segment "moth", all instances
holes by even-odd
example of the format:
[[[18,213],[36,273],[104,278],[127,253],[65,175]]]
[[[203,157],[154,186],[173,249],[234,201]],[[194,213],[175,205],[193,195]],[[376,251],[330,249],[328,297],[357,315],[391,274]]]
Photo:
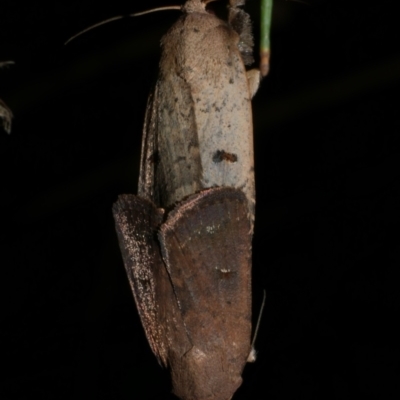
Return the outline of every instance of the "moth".
[[[181,399],[230,399],[242,381],[241,374],[250,352],[251,322],[251,239],[246,197],[242,191],[232,188],[223,187],[204,190],[185,199],[169,212],[156,208],[152,201],[131,195],[120,195],[113,209],[120,246],[130,284],[148,341],[160,364],[170,369],[174,393]]]
[[[143,135],[138,195],[151,200],[158,206],[166,207],[202,189],[217,186],[229,186],[241,189],[247,197],[249,214],[253,223],[255,201],[253,138],[251,99],[258,87],[260,74],[258,70],[246,71],[244,64],[252,63],[252,51],[253,43],[249,16],[236,6],[244,4],[244,0],[230,1],[229,24],[205,10],[206,3],[199,0],[188,0],[182,8],[183,14],[162,39],[162,50],[158,79],[154,91],[149,97]]]
[[[255,197],[251,100],[259,81],[259,71],[246,71],[245,64],[251,62],[252,42],[249,16],[237,7],[245,1],[231,1],[227,23],[205,9],[207,1],[189,0],[182,7],[183,13],[163,38],[158,81],[148,101],[143,136],[138,195],[121,195],[112,208],[120,247],[129,281],[148,341],[160,364],[170,370],[174,394],[184,400],[229,400],[242,382],[241,374],[251,351],[251,246],[254,218]]]

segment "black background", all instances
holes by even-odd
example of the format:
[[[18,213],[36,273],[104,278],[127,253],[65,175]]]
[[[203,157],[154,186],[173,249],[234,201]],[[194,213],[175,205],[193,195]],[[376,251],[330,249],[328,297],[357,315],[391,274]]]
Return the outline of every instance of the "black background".
[[[399,93],[400,63],[398,17],[390,1],[343,2],[310,0],[303,2],[274,1],[271,70],[253,101],[257,200],[253,271],[255,320],[258,314],[264,288],[268,296],[257,341],[258,360],[244,370],[244,383],[233,399],[398,399],[398,332],[394,331],[398,320],[399,216]],[[169,399],[168,375],[159,367],[145,339],[126,278],[113,225],[111,206],[119,193],[136,193],[142,124],[147,96],[157,74],[160,38],[177,17],[178,11],[169,11],[113,23],[88,33],[65,47],[63,42],[82,28],[106,18],[172,3],[165,1],[132,2],[117,0],[104,4],[93,1],[26,2],[6,0],[0,4],[0,61],[13,60],[16,64],[0,71],[0,96],[15,114],[11,136],[0,131],[1,277],[1,352],[0,399]],[[246,8],[252,16],[256,38],[258,33],[259,1],[248,1]]]

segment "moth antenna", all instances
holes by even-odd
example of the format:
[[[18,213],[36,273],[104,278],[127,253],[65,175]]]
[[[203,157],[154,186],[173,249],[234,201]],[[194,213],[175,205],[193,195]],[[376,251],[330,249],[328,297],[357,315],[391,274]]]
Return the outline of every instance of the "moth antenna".
[[[263,312],[265,306],[266,296],[266,292],[264,289],[263,294],[263,299],[260,310],[253,338],[251,345],[251,349],[248,357],[247,362],[251,362],[251,363],[256,361],[256,357],[257,353],[254,346],[256,338],[257,338],[259,328]]]
[[[181,10],[181,6],[167,6],[163,7],[160,7],[140,12],[126,15],[122,15],[110,18],[90,26],[79,32],[68,39],[64,44],[65,46],[73,40],[87,32],[105,24],[118,20],[125,18],[140,16],[154,12],[169,10]]]

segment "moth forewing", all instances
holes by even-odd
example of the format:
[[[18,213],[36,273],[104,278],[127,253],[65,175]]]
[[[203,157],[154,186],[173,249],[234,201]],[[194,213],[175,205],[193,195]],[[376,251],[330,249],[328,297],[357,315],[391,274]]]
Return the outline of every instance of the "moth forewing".
[[[161,255],[159,243],[156,238],[157,233],[163,218],[163,210],[157,209],[153,203],[148,200],[132,195],[121,195],[113,207],[113,213],[121,251],[127,275],[146,336],[153,351],[162,366],[169,367],[169,342],[175,343],[176,351],[183,354],[191,348],[185,331],[176,299]]]
[[[163,258],[179,305],[182,318],[189,340],[192,345],[191,349],[177,358],[170,357],[174,391],[181,399],[230,399],[242,381],[241,375],[251,349],[251,245],[250,222],[248,216],[247,199],[241,190],[225,187],[208,189],[191,196],[176,206],[160,229],[159,238]]]

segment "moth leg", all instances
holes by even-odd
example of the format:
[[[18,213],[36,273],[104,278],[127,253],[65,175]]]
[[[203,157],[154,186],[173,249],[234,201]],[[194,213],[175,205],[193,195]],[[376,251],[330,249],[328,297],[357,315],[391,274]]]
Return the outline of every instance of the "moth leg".
[[[248,71],[246,71],[246,72],[249,88],[250,94],[252,99],[259,87],[261,79],[261,74],[259,69],[252,69]]]
[[[247,359],[247,363],[254,363],[256,361],[257,357],[257,353],[254,347],[252,347],[249,354]]]

